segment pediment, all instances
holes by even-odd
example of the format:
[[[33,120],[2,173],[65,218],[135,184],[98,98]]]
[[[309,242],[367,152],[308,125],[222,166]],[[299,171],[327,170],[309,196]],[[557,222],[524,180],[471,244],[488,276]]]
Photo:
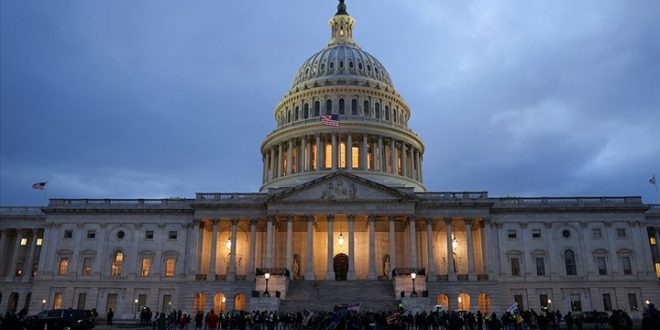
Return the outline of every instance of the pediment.
[[[389,187],[380,184],[353,174],[342,171],[337,171],[320,178],[314,180],[295,187],[289,188],[274,195],[268,200],[271,202],[297,202],[312,201],[316,202],[349,201],[413,201],[417,198],[411,194]]]

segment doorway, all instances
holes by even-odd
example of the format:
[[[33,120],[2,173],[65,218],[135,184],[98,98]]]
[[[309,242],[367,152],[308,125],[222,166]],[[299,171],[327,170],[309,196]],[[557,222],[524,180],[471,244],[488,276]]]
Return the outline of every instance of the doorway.
[[[337,254],[334,258],[334,266],[335,280],[338,281],[346,281],[347,279],[348,265],[348,257],[346,254],[340,253],[341,254]]]

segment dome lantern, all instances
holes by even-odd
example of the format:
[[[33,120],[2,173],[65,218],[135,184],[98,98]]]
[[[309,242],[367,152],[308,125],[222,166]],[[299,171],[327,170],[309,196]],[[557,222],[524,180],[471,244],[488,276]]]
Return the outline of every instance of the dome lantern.
[[[345,44],[353,46],[358,48],[358,46],[352,37],[352,32],[355,21],[346,11],[346,6],[343,0],[339,0],[338,10],[334,17],[331,18],[329,22],[330,26],[331,26],[332,38],[328,45],[328,47],[339,44]]]

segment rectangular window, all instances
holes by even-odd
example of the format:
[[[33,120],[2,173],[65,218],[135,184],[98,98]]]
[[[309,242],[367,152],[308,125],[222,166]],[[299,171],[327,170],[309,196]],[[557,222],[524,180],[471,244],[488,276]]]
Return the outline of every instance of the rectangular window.
[[[570,294],[570,301],[571,311],[574,312],[578,312],[582,311],[581,301],[580,294]]]
[[[145,231],[145,239],[148,240],[152,240],[154,237],[154,231],[150,230],[146,230],[148,231]]]
[[[111,293],[107,295],[106,310],[107,313],[107,310],[111,309],[116,312],[117,310],[117,294]]]
[[[599,275],[607,275],[607,273],[606,258],[603,256],[597,256],[596,259],[598,270]]]
[[[539,300],[542,311],[543,310],[548,308],[548,295],[546,294],[543,294],[539,295]]]
[[[142,310],[145,306],[146,308],[147,296],[146,294],[139,294],[138,297],[138,306],[139,310]]]
[[[608,312],[612,310],[612,303],[610,294],[606,294],[608,293],[602,295],[603,305],[603,309]]]
[[[352,165],[351,163],[352,168],[356,169],[359,168],[360,164],[359,165],[360,154],[359,150],[360,150],[358,146],[352,146],[351,150],[352,160]]]
[[[88,230],[87,233],[87,239],[95,239],[96,235],[96,231],[94,230]]]
[[[164,294],[163,297],[161,309],[162,313],[163,312],[169,313],[171,310],[171,304],[172,296],[168,294]]]
[[[545,269],[544,258],[540,257],[536,257],[538,258],[535,258],[536,266],[536,271],[538,276],[545,276]]]
[[[520,276],[520,262],[518,258],[511,258],[511,272],[512,276]]]
[[[37,246],[41,246],[43,242],[43,238],[37,238],[36,244]]]
[[[28,241],[28,239],[26,238],[21,238],[20,245],[22,246],[26,246]]]
[[[620,238],[625,238],[626,236],[626,232],[625,228],[617,228],[617,237]]]
[[[637,301],[636,294],[632,293],[630,293],[628,294],[629,306],[631,311],[638,311],[639,309]]]
[[[77,310],[78,309],[85,309],[86,301],[86,293],[79,293],[78,298]]]
[[[53,301],[53,309],[61,309],[62,307],[63,300],[62,293],[55,293]]]
[[[142,265],[141,276],[149,276],[150,272],[151,264],[151,258],[147,257],[143,257],[142,260]]]
[[[523,301],[523,296],[521,295],[514,295],[514,300],[517,305],[518,309],[518,310],[522,311],[524,310]]]
[[[69,239],[72,238],[73,234],[73,231],[71,230],[65,230],[64,233],[64,237],[65,239]]]
[[[66,275],[68,270],[68,258],[66,257],[62,257],[60,260],[59,265],[59,269],[58,274],[61,275]]]
[[[166,259],[166,277],[172,277],[174,276],[175,266],[175,259],[171,257],[170,257]]]
[[[515,230],[508,230],[508,237],[509,239],[513,239],[517,238],[517,231]]]
[[[651,236],[649,239],[650,246],[651,245],[656,245],[657,243],[655,236]]]
[[[632,267],[631,260],[629,256],[625,256],[621,257],[623,272],[626,275],[631,275],[632,273]]]
[[[602,237],[602,232],[600,228],[596,228],[592,229],[592,235],[593,239],[601,239]]]
[[[176,231],[169,231],[168,238],[172,240],[176,240],[178,236],[178,232]]]
[[[346,168],[346,144],[342,142],[342,143],[339,144],[339,167],[342,168]]]
[[[88,276],[91,275],[92,267],[92,258],[90,257],[85,257],[84,259],[83,257],[83,262],[81,274],[84,276]]]
[[[533,229],[532,232],[532,238],[538,239],[542,237],[541,234],[541,230],[539,229]]]
[[[332,145],[333,144],[327,143],[325,145],[324,165],[326,169],[330,169],[332,166],[332,158],[333,154]]]

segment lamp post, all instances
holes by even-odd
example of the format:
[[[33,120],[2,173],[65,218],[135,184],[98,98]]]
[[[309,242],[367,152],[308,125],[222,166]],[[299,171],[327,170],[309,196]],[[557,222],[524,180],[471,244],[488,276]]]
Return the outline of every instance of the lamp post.
[[[547,309],[548,311],[552,311],[551,306],[552,302],[551,299],[548,299],[547,302]]]
[[[46,299],[43,299],[42,302],[42,313],[45,309]]]
[[[268,290],[268,284],[270,276],[270,273],[265,273],[264,276],[266,285],[265,288],[265,292],[263,294],[264,297],[270,297],[270,294]]]
[[[221,300],[222,304],[221,305],[221,312],[225,313],[224,312],[225,308],[226,298],[224,295]]]
[[[136,315],[137,313],[137,309],[138,299],[135,299],[134,302],[134,320],[137,320]]]
[[[415,281],[417,274],[414,272],[411,273],[412,285],[412,290],[411,297],[416,297],[419,295],[416,293],[415,286]]]
[[[170,300],[168,303],[168,312],[172,311],[171,310],[172,303]]]

